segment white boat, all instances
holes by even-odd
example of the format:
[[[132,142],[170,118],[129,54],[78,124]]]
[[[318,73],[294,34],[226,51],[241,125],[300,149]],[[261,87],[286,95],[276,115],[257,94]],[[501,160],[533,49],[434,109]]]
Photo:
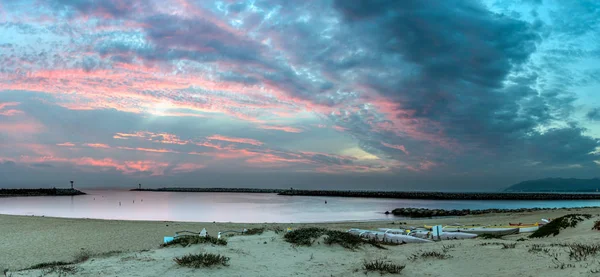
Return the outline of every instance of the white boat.
[[[529,226],[527,227],[519,227],[519,233],[529,233],[537,231],[540,227],[541,226]]]

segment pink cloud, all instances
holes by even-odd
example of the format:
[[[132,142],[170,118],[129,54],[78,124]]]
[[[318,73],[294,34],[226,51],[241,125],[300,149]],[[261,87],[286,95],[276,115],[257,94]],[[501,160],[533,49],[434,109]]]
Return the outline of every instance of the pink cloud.
[[[10,109],[11,110],[0,111],[0,115],[7,116],[13,116],[25,113],[23,111]]]
[[[208,140],[216,140],[229,142],[238,143],[248,144],[258,146],[263,145],[263,143],[257,140],[246,138],[239,138],[229,137],[218,135],[215,135],[207,137]]]
[[[76,145],[70,142],[66,142],[64,143],[59,143],[55,145],[59,146],[72,147],[73,147]]]
[[[406,149],[405,146],[401,145],[397,145],[385,143],[386,142],[381,142],[381,144],[389,148],[391,148],[395,149],[400,150],[406,154],[409,155],[409,153]]]
[[[23,111],[18,110],[14,109],[6,109],[9,107],[16,106],[20,104],[19,102],[0,102],[0,115],[7,116],[14,116],[19,114],[23,114]]]
[[[332,128],[340,132],[344,132],[348,130],[349,129],[340,126],[334,125]]]
[[[111,147],[105,144],[97,143],[87,143],[82,145],[93,148],[109,148]]]
[[[192,172],[203,168],[205,167],[205,165],[192,163],[180,163],[182,164],[177,164],[172,170],[173,172],[180,173]]]
[[[142,151],[146,152],[161,153],[180,153],[177,151],[166,149],[162,149],[146,148],[136,147],[138,148],[126,147],[117,147],[118,149],[129,150]]]
[[[16,106],[21,104],[18,102],[0,102],[0,110],[5,109],[7,107]]]
[[[167,144],[173,144],[184,145],[189,143],[188,141],[182,140],[177,136],[173,134],[165,133],[156,133],[144,131],[140,131],[133,133],[116,133],[112,138],[119,139],[140,138],[148,140],[155,142]]]
[[[296,128],[292,127],[282,126],[262,125],[261,125],[257,128],[271,130],[276,130],[293,133],[299,133],[304,131],[301,129]]]
[[[113,138],[118,139],[127,139],[131,137],[144,138],[146,133],[147,132],[137,132],[133,133],[116,133],[113,137]]]
[[[50,156],[39,156],[35,157],[29,156],[21,156],[17,161],[24,163],[65,163],[80,167],[112,168],[125,174],[133,174],[141,172],[151,172],[153,176],[164,175],[164,173],[169,164],[164,162],[150,161],[118,161],[110,158],[96,159],[88,157],[72,158],[66,158],[48,155]]]
[[[0,122],[0,132],[7,134],[14,137],[21,137],[24,135],[30,135],[40,133],[45,130],[44,126],[34,121],[24,121],[20,122]]]

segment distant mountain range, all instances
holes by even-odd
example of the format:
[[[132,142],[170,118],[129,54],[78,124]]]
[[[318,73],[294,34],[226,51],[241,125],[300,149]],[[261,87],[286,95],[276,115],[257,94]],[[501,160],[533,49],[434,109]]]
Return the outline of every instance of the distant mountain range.
[[[511,186],[504,190],[506,192],[596,192],[596,191],[600,192],[600,178],[586,179],[564,178],[545,178],[547,179],[532,180],[521,182]]]

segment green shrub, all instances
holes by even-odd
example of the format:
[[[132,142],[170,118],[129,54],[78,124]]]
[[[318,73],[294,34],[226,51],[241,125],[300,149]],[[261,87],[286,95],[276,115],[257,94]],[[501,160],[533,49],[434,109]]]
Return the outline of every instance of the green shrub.
[[[345,248],[353,250],[364,244],[369,244],[381,249],[385,249],[380,242],[374,239],[364,239],[346,232],[334,230],[329,230],[322,228],[317,228],[312,227],[308,228],[302,228],[289,232],[284,235],[284,239],[288,242],[296,245],[311,246],[317,238],[325,235],[324,243],[328,245],[337,244]]]
[[[247,230],[243,233],[246,235],[258,235],[262,234],[265,230],[265,228],[252,228]]]
[[[203,244],[208,243],[216,245],[227,245],[227,241],[226,240],[208,236],[204,237],[198,236],[180,236],[169,242],[161,245],[162,247],[177,246],[175,245],[185,246],[193,244]]]
[[[412,261],[416,260],[420,258],[426,258],[445,259],[451,258],[453,256],[443,253],[442,253],[435,251],[426,251],[417,253],[411,255],[408,259]]]
[[[200,254],[190,254],[180,257],[173,258],[178,265],[183,266],[195,268],[210,267],[219,265],[228,266],[230,258],[228,257],[217,254],[205,253]]]
[[[284,236],[284,240],[295,245],[299,245],[310,246],[316,239],[325,234],[328,230],[321,228],[309,227],[311,228],[302,228],[294,230],[287,232]]]
[[[380,273],[381,274],[389,273],[392,274],[399,274],[405,267],[405,265],[398,265],[391,263],[393,262],[383,260],[379,259],[381,260],[367,261],[368,260],[363,261],[363,269],[367,271],[375,271]]]
[[[582,261],[586,260],[590,256],[595,256],[599,251],[600,253],[600,244],[587,245],[581,244],[573,244],[569,245],[569,255],[570,259],[577,261]]]
[[[586,219],[590,219],[592,216],[589,214],[570,214],[557,218],[553,220],[549,223],[539,228],[539,229],[529,236],[531,238],[540,238],[547,237],[551,235],[555,236],[559,234],[561,230],[568,228],[572,228],[576,227],[578,223]]]

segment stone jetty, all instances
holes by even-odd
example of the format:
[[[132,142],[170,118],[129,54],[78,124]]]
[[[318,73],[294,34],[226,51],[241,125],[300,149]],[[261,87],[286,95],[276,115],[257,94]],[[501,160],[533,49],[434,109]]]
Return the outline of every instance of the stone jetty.
[[[81,195],[85,195],[85,193],[76,189],[72,189],[70,188],[66,189],[54,188],[48,189],[41,188],[37,189],[0,189],[0,197],[35,196],[68,196]]]
[[[138,188],[129,190],[132,191],[141,191],[162,192],[219,192],[242,193],[280,193],[286,190],[282,189],[269,189],[247,188],[190,188],[174,187],[172,188],[166,188],[146,189],[142,189]]]
[[[298,196],[307,196],[352,197],[385,198],[412,199],[443,200],[587,200],[600,199],[600,194],[582,193],[573,193],[569,194],[555,193],[466,193],[434,192],[412,192],[390,191],[349,191],[327,190],[297,190],[285,190],[279,193],[279,195]]]

